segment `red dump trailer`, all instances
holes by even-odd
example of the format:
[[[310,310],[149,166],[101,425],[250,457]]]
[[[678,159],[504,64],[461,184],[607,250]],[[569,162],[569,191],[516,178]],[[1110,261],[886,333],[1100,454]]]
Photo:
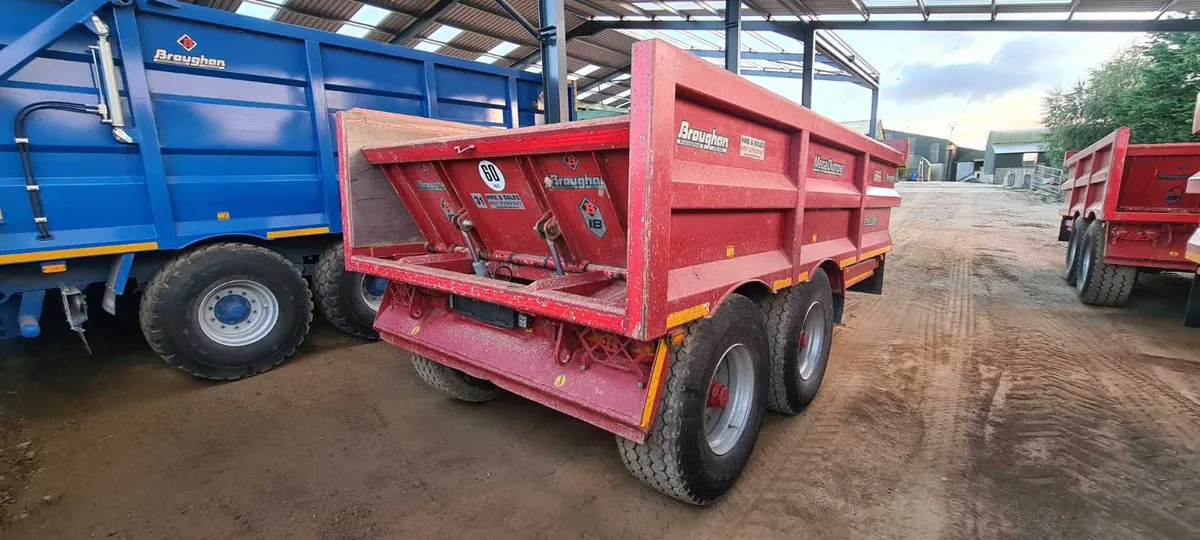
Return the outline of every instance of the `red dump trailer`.
[[[1133,290],[1138,273],[1168,271],[1197,274],[1197,260],[1188,259],[1188,241],[1200,225],[1200,194],[1188,190],[1189,179],[1200,170],[1200,144],[1130,144],[1130,129],[1123,127],[1084,150],[1068,157],[1064,163],[1068,178],[1063,185],[1067,202],[1062,213],[1059,240],[1068,242],[1063,278],[1074,285],[1083,303],[1101,306],[1120,306],[1127,302]],[[1200,286],[1194,278],[1184,324],[1200,328]]]
[[[387,138],[407,128],[405,119],[360,124],[339,118],[348,269],[390,280],[375,326],[387,341],[412,352],[416,371],[430,384],[463,401],[487,401],[505,389],[616,434],[621,457],[635,477],[663,493],[693,504],[711,504],[731,487],[751,456],[764,408],[795,414],[811,402],[819,388],[846,291],[882,292],[885,255],[890,250],[889,211],[900,203],[894,184],[903,155],[662,41],[646,41],[634,45],[630,116],[404,142]]]

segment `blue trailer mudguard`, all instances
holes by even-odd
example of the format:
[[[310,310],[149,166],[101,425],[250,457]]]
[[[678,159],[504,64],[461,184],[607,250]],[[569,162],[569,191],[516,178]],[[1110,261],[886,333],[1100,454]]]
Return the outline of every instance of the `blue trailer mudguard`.
[[[341,232],[333,122],[335,112],[357,107],[453,120],[501,128],[536,124],[540,78],[533,74],[167,0],[138,0],[131,5],[83,0],[68,5],[56,0],[7,0],[0,27],[0,85],[0,126],[12,126],[18,111],[36,102],[59,101],[94,107],[112,86],[108,125],[97,114],[54,109],[35,112],[27,118],[27,146],[32,163],[33,185],[24,177],[18,143],[0,134],[0,157],[0,274],[7,265],[129,253],[180,249],[216,238],[251,237],[267,240],[308,235],[335,235]],[[112,70],[106,70],[103,55],[90,48],[98,46],[97,27],[109,31]],[[97,5],[97,21],[79,25],[81,13]],[[111,120],[120,112],[124,129]],[[51,238],[39,239],[39,224]]]

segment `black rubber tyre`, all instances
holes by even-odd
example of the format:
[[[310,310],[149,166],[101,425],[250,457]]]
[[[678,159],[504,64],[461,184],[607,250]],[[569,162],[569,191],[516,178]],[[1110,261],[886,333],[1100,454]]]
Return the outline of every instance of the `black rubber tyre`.
[[[197,377],[218,380],[235,380],[262,373],[280,364],[294,353],[307,334],[312,318],[313,305],[308,285],[295,265],[274,251],[249,244],[224,243],[205,246],[179,255],[160,269],[146,287],[138,310],[143,334],[154,351],[170,365]],[[277,318],[265,335],[250,344],[231,346],[215,341],[200,328],[199,311],[204,298],[219,287],[234,280],[246,280],[259,284],[273,294],[278,305]]]
[[[445,366],[427,358],[412,354],[412,365],[423,381],[453,398],[461,401],[479,403],[490,401],[500,396],[504,391],[487,380],[476,378],[453,368]]]
[[[377,312],[376,308],[369,304],[364,294],[364,275],[346,271],[343,244],[339,242],[329,247],[321,256],[316,266],[313,278],[313,286],[318,310],[329,323],[348,335],[370,340],[379,340],[378,332],[374,330],[373,325]]]
[[[767,407],[771,410],[789,415],[798,413],[812,402],[821,386],[831,349],[833,332],[833,296],[829,278],[824,270],[818,269],[809,282],[766,298],[760,306],[764,315],[771,347],[770,362],[770,384],[767,396]],[[818,324],[823,329],[820,336],[809,335],[804,339],[806,346],[802,348],[801,335],[807,323],[811,325]],[[808,321],[814,317],[819,317],[824,321]],[[806,357],[811,364],[805,365]]]
[[[1078,270],[1082,253],[1082,249],[1079,249],[1088,226],[1087,222],[1081,215],[1074,220],[1065,256],[1063,276],[1064,280],[1071,285],[1076,285]]]
[[[749,460],[758,437],[767,392],[769,347],[766,329],[757,305],[745,296],[730,295],[712,317],[687,325],[684,342],[671,348],[669,366],[653,425],[644,443],[639,444],[617,436],[616,441],[622,461],[633,476],[649,487],[681,501],[697,505],[711,504],[724,495],[736,482]],[[729,451],[719,455],[709,445],[705,423],[709,387],[723,355],[739,344],[744,345],[753,368],[753,390],[745,425]]]
[[[1081,241],[1081,254],[1076,287],[1081,302],[1090,305],[1112,307],[1121,306],[1127,303],[1136,281],[1137,267],[1105,264],[1104,259],[1106,240],[1106,230],[1103,222],[1098,220],[1092,222],[1087,228]]]

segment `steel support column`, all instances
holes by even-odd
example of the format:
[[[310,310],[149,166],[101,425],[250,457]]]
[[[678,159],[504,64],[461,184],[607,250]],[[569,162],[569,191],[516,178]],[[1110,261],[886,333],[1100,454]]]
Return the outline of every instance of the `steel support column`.
[[[734,73],[739,73],[740,69],[741,16],[741,0],[726,0],[724,17],[725,25],[725,42],[724,46],[725,58],[725,68]]]
[[[564,0],[539,0],[542,68],[545,115],[546,124],[563,122],[569,119],[567,84],[566,30],[565,19]]]
[[[803,44],[804,48],[803,71],[802,106],[812,109],[812,100],[814,80],[814,66],[816,57],[815,50],[815,30],[808,26],[803,32]]]
[[[877,88],[872,90],[872,95],[870,121],[868,136],[873,139],[876,139],[879,134],[877,133],[878,119],[878,113],[880,92]]]

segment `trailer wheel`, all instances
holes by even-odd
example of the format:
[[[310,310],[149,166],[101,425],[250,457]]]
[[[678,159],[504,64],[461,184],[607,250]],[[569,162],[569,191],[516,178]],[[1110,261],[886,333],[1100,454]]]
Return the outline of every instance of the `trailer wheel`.
[[[1106,264],[1104,259],[1106,240],[1106,231],[1103,221],[1096,220],[1089,225],[1081,240],[1081,252],[1076,285],[1078,295],[1083,303],[1091,305],[1112,307],[1124,305],[1128,300],[1136,281],[1137,267]]]
[[[1086,232],[1088,225],[1083,216],[1075,217],[1072,229],[1070,233],[1065,257],[1063,277],[1069,285],[1075,285],[1077,280],[1078,269],[1082,252],[1080,245]]]
[[[249,244],[224,243],[205,246],[178,256],[161,268],[151,280],[141,300],[139,316],[143,333],[153,350],[172,366],[197,377],[218,380],[235,380],[265,372],[290,357],[306,336],[312,319],[313,302],[307,284],[298,269],[289,261],[274,251]]]
[[[715,502],[733,486],[749,460],[757,439],[767,393],[769,347],[766,328],[755,302],[734,293],[727,299],[713,317],[688,325],[683,343],[672,347],[668,370],[654,422],[643,444],[639,444],[620,437],[616,439],[622,461],[634,477],[655,490],[687,503],[705,505]]]
[[[504,391],[487,380],[473,377],[456,369],[446,366],[424,357],[412,354],[412,364],[421,379],[429,385],[460,401],[478,403],[490,401],[500,396]]]
[[[329,247],[320,257],[313,276],[313,284],[318,310],[328,322],[346,334],[365,339],[376,340],[380,337],[372,327],[388,282],[382,278],[346,271],[343,244],[339,242]]]
[[[774,411],[790,415],[800,412],[814,399],[821,385],[831,349],[833,328],[833,296],[829,279],[824,270],[818,269],[809,282],[766,298],[761,305],[766,321],[771,348],[770,365],[770,384],[767,396],[767,407]]]

